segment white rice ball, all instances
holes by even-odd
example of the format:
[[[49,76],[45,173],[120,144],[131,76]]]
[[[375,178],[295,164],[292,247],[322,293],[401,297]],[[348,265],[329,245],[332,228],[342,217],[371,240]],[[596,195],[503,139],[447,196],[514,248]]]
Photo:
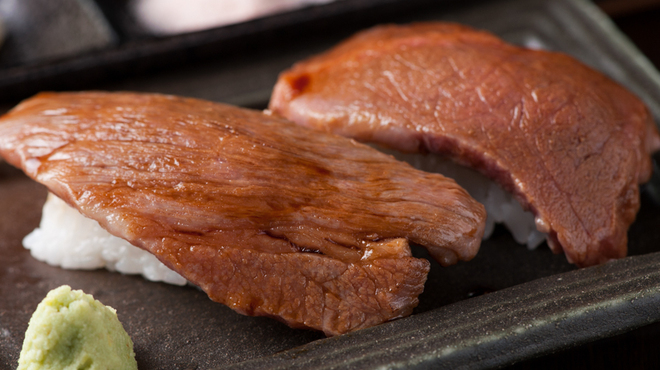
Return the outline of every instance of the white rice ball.
[[[532,213],[524,210],[518,201],[509,193],[505,191],[497,184],[483,175],[472,169],[456,164],[448,158],[431,154],[407,154],[392,150],[378,149],[392,155],[399,160],[407,162],[414,167],[423,171],[438,173],[453,179],[469,193],[472,197],[485,206],[487,213],[486,225],[484,239],[489,238],[493,232],[495,223],[502,223],[511,233],[517,243],[525,245],[530,249],[534,249],[545,241],[546,234],[537,230],[534,217]]]
[[[183,285],[187,283],[186,279],[164,265],[152,254],[132,245],[126,241],[109,233],[95,221],[84,216],[56,196],[49,194],[43,209],[42,217],[39,227],[25,237],[23,241],[24,247],[30,250],[33,257],[49,264],[67,269],[95,269],[104,267],[112,271],[117,271],[127,274],[141,274],[147,279],[153,281],[161,281],[176,285]]]

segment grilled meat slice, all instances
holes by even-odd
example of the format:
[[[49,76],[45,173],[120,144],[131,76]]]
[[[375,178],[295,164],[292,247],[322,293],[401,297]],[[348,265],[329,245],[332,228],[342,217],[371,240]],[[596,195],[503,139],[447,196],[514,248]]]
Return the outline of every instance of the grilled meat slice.
[[[648,180],[651,172],[650,153],[659,147],[660,139],[647,109],[637,97],[602,74],[561,53],[525,49],[508,44],[488,33],[451,23],[418,23],[404,26],[389,25],[377,27],[358,34],[325,53],[300,62],[281,74],[274,90],[269,109],[302,125],[378,144],[405,152],[431,152],[449,156],[459,163],[476,168],[514,194],[522,205],[534,213],[538,230],[548,233],[548,245],[557,253],[564,251],[569,261],[580,266],[589,266],[625,256],[627,252],[627,231],[639,208],[638,184]]]
[[[199,100],[160,95],[92,92],[88,93],[44,93],[26,101],[0,119],[0,154],[87,217],[97,220],[106,230],[154,254],[165,264],[204,290],[211,298],[245,314],[275,317],[294,327],[309,327],[333,336],[409,314],[416,305],[429,269],[429,261],[412,257],[407,240],[424,245],[447,264],[472,258],[478,249],[486,215],[483,208],[450,179],[420,171],[364,145],[339,136],[322,133],[253,111]]]

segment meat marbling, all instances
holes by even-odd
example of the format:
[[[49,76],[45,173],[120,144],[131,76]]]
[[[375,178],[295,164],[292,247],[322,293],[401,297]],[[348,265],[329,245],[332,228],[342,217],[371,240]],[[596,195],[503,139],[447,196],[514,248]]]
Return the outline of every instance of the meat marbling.
[[[332,336],[406,315],[416,306],[429,269],[429,262],[412,256],[407,240],[426,246],[447,264],[472,258],[478,250],[485,217],[484,209],[454,182],[439,175],[426,174],[373,149],[342,137],[318,132],[258,112],[204,101],[162,95],[90,92],[86,93],[43,93],[24,102],[0,119],[0,154],[86,216],[98,221],[106,230],[156,255],[161,261],[207,292],[210,298],[246,315],[272,316],[292,326],[319,329]]]
[[[523,48],[507,44],[489,33],[450,23],[419,23],[408,25],[385,25],[361,32],[327,52],[296,64],[289,70],[282,73],[274,89],[269,109],[300,124],[407,152],[433,152],[449,156],[459,163],[473,167],[498,182],[535,215],[537,228],[548,235],[548,244],[557,253],[564,251],[569,261],[583,267],[626,256],[627,251],[627,231],[639,208],[639,184],[648,180],[651,172],[650,153],[659,147],[660,139],[648,110],[638,98],[608,78],[564,54]]]

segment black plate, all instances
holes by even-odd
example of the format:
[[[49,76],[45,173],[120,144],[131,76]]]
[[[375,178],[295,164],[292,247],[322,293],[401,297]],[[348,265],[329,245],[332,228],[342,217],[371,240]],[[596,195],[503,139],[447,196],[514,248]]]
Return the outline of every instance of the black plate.
[[[82,289],[114,308],[133,340],[140,369],[197,368],[288,368],[395,367],[482,368],[500,366],[615,334],[660,320],[660,254],[654,253],[660,244],[660,234],[654,231],[660,221],[660,211],[644,192],[641,210],[629,233],[629,258],[593,268],[578,270],[543,245],[532,252],[514,242],[506,230],[498,229],[474,260],[444,269],[434,263],[419,306],[411,317],[326,340],[317,332],[291,329],[270,319],[245,317],[209,300],[206,295],[192,287],[177,287],[148,282],[141,278],[102,271],[67,271],[36,261],[21,246],[21,238],[37,225],[46,190],[5,164],[0,166],[0,283],[0,367],[14,368],[30,315],[48,291],[64,283]],[[622,82],[645,100],[656,117],[660,117],[660,77],[647,61],[594,5],[584,0],[507,0],[454,3],[375,1],[340,2],[323,7],[302,10],[234,26],[171,38],[123,40],[115,46],[71,59],[20,68],[31,81],[24,90],[74,87],[119,90],[153,91],[198,97],[253,107],[264,107],[279,72],[295,61],[327,48],[358,29],[382,22],[438,19],[458,21],[487,29],[512,42],[565,51]],[[154,61],[163,56],[171,56],[174,61]],[[0,86],[8,76],[0,69]],[[44,78],[30,73],[40,70]],[[62,75],[74,82],[61,82]],[[425,256],[421,248],[413,253]],[[222,50],[213,54],[213,45]]]

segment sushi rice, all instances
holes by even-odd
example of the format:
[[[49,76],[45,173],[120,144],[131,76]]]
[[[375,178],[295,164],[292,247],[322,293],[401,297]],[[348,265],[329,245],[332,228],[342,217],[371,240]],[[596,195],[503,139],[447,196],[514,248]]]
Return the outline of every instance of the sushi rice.
[[[546,234],[537,230],[534,217],[532,213],[524,210],[518,201],[509,193],[505,191],[497,184],[475,170],[456,164],[448,158],[432,154],[408,154],[386,149],[378,147],[379,150],[394,156],[396,159],[407,162],[417,169],[428,172],[439,173],[454,180],[469,193],[472,197],[485,206],[487,214],[486,226],[483,239],[488,239],[492,234],[496,223],[502,223],[510,231],[512,236],[517,243],[525,245],[531,250],[536,248],[545,241]]]
[[[53,194],[49,194],[43,208],[42,217],[39,227],[26,236],[23,241],[24,247],[30,250],[33,257],[49,264],[67,269],[91,269],[106,268],[112,271],[118,271],[125,274],[141,274],[147,279],[153,281],[160,281],[177,285],[183,285],[187,284],[187,280],[164,265],[152,254],[133,245],[121,238],[111,235],[95,221],[84,216]]]

